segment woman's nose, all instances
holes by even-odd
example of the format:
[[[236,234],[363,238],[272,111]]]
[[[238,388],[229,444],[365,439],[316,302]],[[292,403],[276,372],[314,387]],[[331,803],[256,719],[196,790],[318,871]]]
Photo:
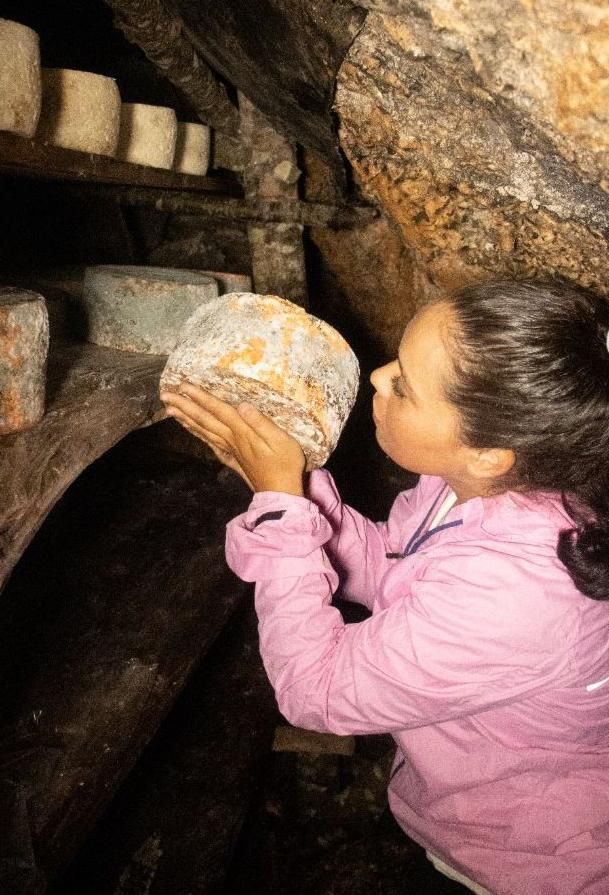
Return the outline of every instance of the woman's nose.
[[[376,368],[370,375],[370,381],[375,390],[382,394],[384,390],[384,386],[390,382],[392,362],[381,367]]]

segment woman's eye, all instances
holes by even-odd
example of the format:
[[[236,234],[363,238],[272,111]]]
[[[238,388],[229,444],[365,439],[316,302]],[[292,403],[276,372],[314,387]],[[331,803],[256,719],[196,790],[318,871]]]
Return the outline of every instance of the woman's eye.
[[[406,397],[401,384],[399,376],[395,376],[391,378],[391,384],[393,392],[398,397],[402,398]]]

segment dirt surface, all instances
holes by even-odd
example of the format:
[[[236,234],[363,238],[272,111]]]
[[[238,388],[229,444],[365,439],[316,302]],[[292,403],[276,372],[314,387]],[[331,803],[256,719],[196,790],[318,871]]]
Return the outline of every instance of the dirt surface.
[[[251,604],[224,632],[111,807],[64,881],[49,895],[331,895],[465,895],[466,889],[440,876],[428,862],[422,849],[403,834],[387,810],[386,785],[394,744],[389,736],[356,737],[353,756],[271,751],[274,727],[286,724],[278,712],[258,654],[255,616]],[[356,612],[343,605],[347,617],[356,620]]]

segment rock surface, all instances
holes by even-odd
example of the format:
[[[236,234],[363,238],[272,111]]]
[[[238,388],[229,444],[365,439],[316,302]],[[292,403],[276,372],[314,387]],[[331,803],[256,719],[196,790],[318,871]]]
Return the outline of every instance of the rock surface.
[[[609,12],[605,5],[573,2],[519,3],[471,2],[399,0],[367,4],[394,13],[389,15],[370,12],[339,73],[335,107],[340,119],[341,142],[365,192],[379,201],[413,249],[418,270],[418,291],[423,298],[464,283],[496,276],[518,277],[539,276],[563,277],[606,294],[609,290],[608,114]]]

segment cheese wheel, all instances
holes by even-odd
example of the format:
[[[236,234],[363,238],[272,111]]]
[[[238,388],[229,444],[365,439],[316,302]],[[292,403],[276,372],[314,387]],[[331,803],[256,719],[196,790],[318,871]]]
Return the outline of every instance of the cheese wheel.
[[[36,136],[39,140],[69,149],[112,157],[116,150],[119,132],[121,100],[119,91],[114,79],[94,73],[67,69],[42,68],[43,97],[40,121]]]
[[[32,137],[36,131],[41,109],[41,72],[38,34],[31,29],[17,22],[0,17],[0,131],[8,131],[23,137]]]
[[[220,294],[225,294],[231,292],[251,292],[252,286],[251,278],[249,275],[236,273],[216,271],[201,270],[200,273],[211,277],[218,282]]]
[[[215,299],[218,294],[218,286],[214,280],[197,272],[177,269],[112,265],[101,265],[86,268],[81,296],[73,299],[79,305],[83,338],[96,344],[121,350],[150,354],[168,355],[173,349],[184,324],[201,303]]]
[[[40,294],[14,287],[0,288],[0,436],[27,429],[36,424],[43,416],[45,407],[46,371],[49,340],[49,324],[45,300]]]
[[[161,389],[176,390],[184,379],[199,385],[221,399],[235,405],[242,401],[251,402],[297,440],[303,448],[309,469],[323,465],[334,449],[356,398],[359,378],[359,367],[356,357],[343,337],[327,323],[309,314],[299,306],[277,296],[248,293],[230,293],[198,308],[185,325],[175,349],[169,357],[161,377]]]
[[[177,136],[175,154],[173,165],[174,170],[182,173],[203,176],[207,173],[210,159],[210,128],[202,124],[185,122],[177,122]]]
[[[172,167],[175,152],[177,136],[177,118],[172,108],[135,103],[122,103],[121,118],[117,157],[124,161],[147,166],[168,169]]]

